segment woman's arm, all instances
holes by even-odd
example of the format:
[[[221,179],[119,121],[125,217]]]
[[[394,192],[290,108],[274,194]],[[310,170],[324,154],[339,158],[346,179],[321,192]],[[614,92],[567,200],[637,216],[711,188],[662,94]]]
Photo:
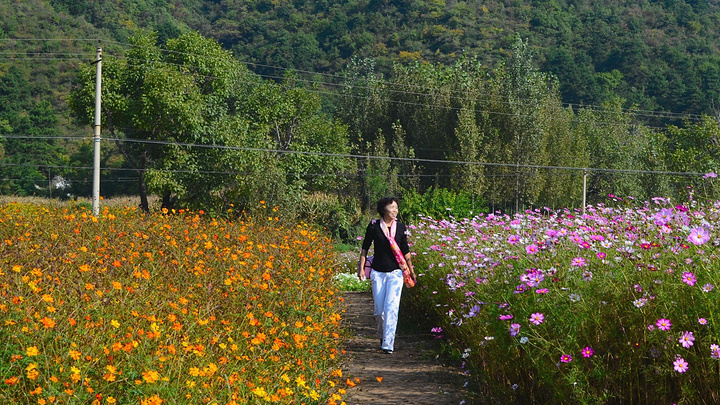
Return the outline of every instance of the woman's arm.
[[[413,253],[409,252],[404,255],[404,257],[406,262],[411,273],[412,278],[417,282],[417,277],[414,271],[414,267],[412,263],[412,254]]]
[[[366,280],[365,279],[364,270],[367,254],[367,250],[366,249],[362,249],[360,253],[360,256],[358,262],[357,273],[357,277],[362,281]]]

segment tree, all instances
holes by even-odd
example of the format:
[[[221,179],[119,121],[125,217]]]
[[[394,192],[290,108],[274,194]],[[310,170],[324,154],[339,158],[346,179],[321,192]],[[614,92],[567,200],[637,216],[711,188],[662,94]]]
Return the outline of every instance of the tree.
[[[559,96],[548,76],[539,72],[533,64],[532,56],[525,41],[517,37],[510,55],[496,71],[490,82],[482,104],[484,137],[488,139],[489,156],[491,161],[506,164],[492,168],[492,174],[495,178],[488,190],[487,202],[498,203],[514,199],[515,212],[524,206],[536,203],[547,177],[547,172],[531,166],[547,165],[549,161],[548,150],[548,129],[544,124],[553,109],[553,104],[559,103]]]
[[[117,147],[137,173],[142,210],[149,210],[148,193],[154,191],[162,195],[164,205],[170,205],[173,198],[192,201],[202,194],[205,203],[212,191],[221,186],[225,178],[222,173],[206,176],[218,171],[206,165],[228,161],[217,157],[224,154],[220,148],[197,148],[180,144],[200,144],[219,147],[232,145],[240,138],[236,131],[242,131],[244,125],[231,117],[230,113],[236,108],[237,99],[243,92],[240,87],[249,73],[214,41],[205,38],[192,31],[167,42],[168,53],[157,47],[157,34],[150,32],[140,32],[131,39],[133,46],[129,51],[126,59],[109,59],[103,63],[102,115],[104,127],[115,140]],[[94,103],[94,70],[86,67],[79,74],[80,88],[71,95],[71,106],[77,118],[86,125],[92,122]]]
[[[0,79],[0,132],[12,135],[5,138],[0,146],[3,151],[0,157],[0,162],[3,166],[3,173],[6,180],[0,186],[0,191],[4,194],[27,195],[51,195],[52,191],[51,181],[53,177],[64,174],[67,161],[65,149],[58,144],[57,139],[60,135],[57,115],[48,101],[34,102],[29,91],[29,85],[22,71],[12,65]]]

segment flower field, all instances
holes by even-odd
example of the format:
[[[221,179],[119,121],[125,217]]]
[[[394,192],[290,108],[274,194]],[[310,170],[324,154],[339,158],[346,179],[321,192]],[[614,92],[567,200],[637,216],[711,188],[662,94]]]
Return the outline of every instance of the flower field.
[[[420,280],[417,288],[406,291],[404,312],[432,322],[427,329],[443,340],[463,364],[469,382],[493,403],[642,404],[720,403],[720,311],[718,250],[719,244],[720,203],[698,203],[674,204],[658,197],[647,203],[616,201],[612,204],[589,208],[587,212],[535,210],[512,216],[491,214],[463,220],[442,220],[425,218],[411,228]]]
[[[282,227],[273,216],[257,222],[230,222],[191,212],[144,215],[134,209],[106,209],[97,219],[77,207],[50,208],[39,205],[10,203],[0,207],[0,404],[254,404],[259,403],[340,404],[347,384],[339,367],[341,300],[332,283],[332,247],[328,240],[308,226]]]

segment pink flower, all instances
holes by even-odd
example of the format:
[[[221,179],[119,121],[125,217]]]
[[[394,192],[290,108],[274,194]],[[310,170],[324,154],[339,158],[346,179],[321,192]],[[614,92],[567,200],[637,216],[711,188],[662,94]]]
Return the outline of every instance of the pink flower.
[[[539,250],[536,244],[531,244],[527,246],[526,245],[526,250],[527,254],[533,255],[537,253]]]
[[[594,355],[594,350],[590,347],[589,346],[582,349],[581,353],[583,357],[588,358]]]
[[[582,257],[574,257],[571,262],[571,266],[581,267],[585,266],[586,262],[586,260]]]
[[[708,231],[701,227],[697,227],[692,229],[687,239],[688,241],[693,243],[696,245],[702,245],[710,240],[710,236]]]
[[[668,319],[662,318],[657,320],[656,324],[659,329],[665,331],[670,330],[670,329],[672,325],[670,320]]]
[[[682,281],[687,284],[691,286],[694,286],[697,280],[693,273],[689,272],[684,272],[682,277]]]
[[[604,252],[597,252],[596,255],[598,259],[602,259],[601,260],[606,258],[606,253]]]
[[[507,242],[512,245],[516,244],[519,240],[520,239],[519,235],[512,235],[508,237]]]
[[[510,314],[500,315],[499,318],[501,320],[508,320],[513,319],[513,315]]]
[[[693,343],[695,339],[693,333],[688,331],[685,331],[681,336],[679,339],[679,343],[685,348],[690,348],[695,343]]]
[[[538,294],[547,294],[549,290],[546,288],[541,288],[543,289],[538,289],[534,291]]]
[[[683,358],[678,356],[674,362],[673,363],[674,368],[676,372],[682,373],[686,372],[688,369],[688,364]]]
[[[530,322],[536,325],[539,325],[544,322],[544,315],[541,313],[533,313],[530,317]]]
[[[704,325],[706,325],[708,322],[706,318],[699,318],[698,320],[699,324]]]
[[[560,359],[561,362],[564,363],[568,363],[572,361],[572,356],[567,354],[563,354]]]
[[[521,327],[521,325],[516,323],[512,323],[509,328],[510,336],[514,336],[513,337],[518,335]]]

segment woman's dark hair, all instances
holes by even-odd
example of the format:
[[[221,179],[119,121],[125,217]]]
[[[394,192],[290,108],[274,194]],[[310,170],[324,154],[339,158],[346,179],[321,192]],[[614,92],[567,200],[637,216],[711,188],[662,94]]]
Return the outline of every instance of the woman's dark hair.
[[[381,217],[384,216],[384,215],[386,211],[386,207],[394,202],[399,205],[398,199],[395,197],[388,196],[390,197],[385,197],[380,199],[377,203],[377,211]]]

